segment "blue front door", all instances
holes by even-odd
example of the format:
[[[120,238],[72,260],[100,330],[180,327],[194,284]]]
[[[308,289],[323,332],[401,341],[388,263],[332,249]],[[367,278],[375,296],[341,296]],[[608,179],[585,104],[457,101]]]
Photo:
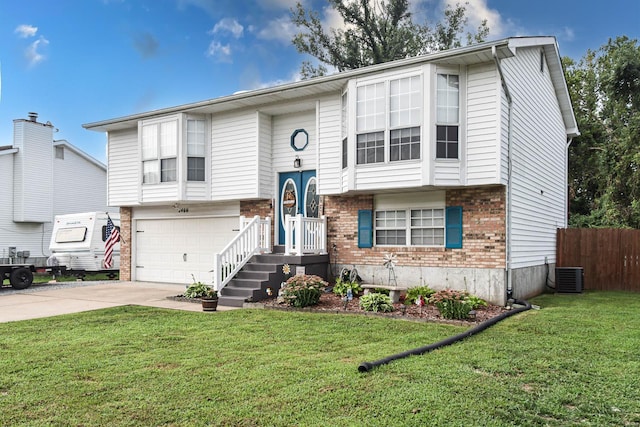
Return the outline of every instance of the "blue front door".
[[[319,201],[319,197],[317,194],[317,184],[315,174],[315,170],[311,171],[300,171],[280,173],[279,178],[279,191],[278,195],[279,199],[279,244],[285,244],[284,226],[285,216],[289,215],[293,216],[301,214],[307,217],[318,217]]]

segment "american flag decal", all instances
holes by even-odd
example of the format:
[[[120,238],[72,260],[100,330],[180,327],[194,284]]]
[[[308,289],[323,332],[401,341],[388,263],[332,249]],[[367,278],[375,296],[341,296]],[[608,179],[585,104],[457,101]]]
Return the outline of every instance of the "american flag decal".
[[[113,265],[113,250],[116,243],[120,241],[120,235],[119,230],[113,223],[110,217],[108,217],[106,228],[105,254],[104,259],[104,268],[107,269],[111,268]]]

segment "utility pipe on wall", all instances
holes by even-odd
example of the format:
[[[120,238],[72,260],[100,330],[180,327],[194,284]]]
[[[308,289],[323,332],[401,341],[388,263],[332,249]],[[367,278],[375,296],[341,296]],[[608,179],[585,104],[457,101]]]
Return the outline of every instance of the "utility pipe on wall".
[[[511,192],[512,164],[511,148],[512,142],[512,98],[502,70],[500,61],[497,55],[496,47],[492,45],[492,56],[496,65],[501,82],[508,104],[507,140],[507,177],[506,214],[506,234],[505,238],[506,264],[507,296],[507,300],[513,299],[511,256],[510,239],[511,241],[511,200],[512,196]]]

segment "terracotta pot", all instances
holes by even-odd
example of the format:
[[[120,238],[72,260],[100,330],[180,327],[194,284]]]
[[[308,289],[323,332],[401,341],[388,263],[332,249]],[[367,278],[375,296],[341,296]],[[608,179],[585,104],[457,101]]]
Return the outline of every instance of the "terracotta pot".
[[[218,300],[217,298],[201,298],[202,306],[203,311],[215,311],[217,310]]]

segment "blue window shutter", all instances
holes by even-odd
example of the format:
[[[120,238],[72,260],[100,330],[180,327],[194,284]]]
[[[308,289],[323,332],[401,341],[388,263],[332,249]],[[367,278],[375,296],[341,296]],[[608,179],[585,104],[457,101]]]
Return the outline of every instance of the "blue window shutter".
[[[446,207],[446,248],[454,249],[458,249],[462,248],[462,240],[463,236],[462,231],[462,207],[459,206]]]
[[[358,210],[358,248],[371,248],[373,245],[373,214],[371,210]]]

